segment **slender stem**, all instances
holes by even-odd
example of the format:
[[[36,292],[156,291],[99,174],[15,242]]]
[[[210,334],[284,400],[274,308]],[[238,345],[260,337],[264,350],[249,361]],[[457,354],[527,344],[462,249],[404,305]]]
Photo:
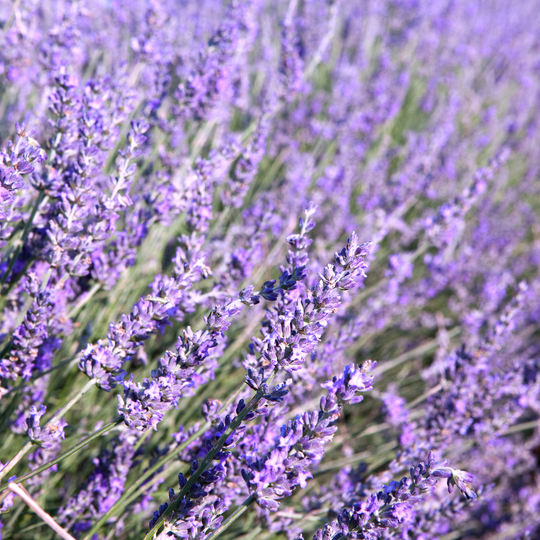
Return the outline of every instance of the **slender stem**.
[[[214,540],[231,525],[243,514],[247,511],[250,505],[254,502],[255,498],[254,494],[252,494],[220,525],[211,535],[206,538],[206,540]]]
[[[96,283],[81,300],[71,308],[67,315],[70,319],[77,315],[81,308],[98,292],[101,287],[101,283]]]
[[[437,384],[436,386],[430,389],[423,394],[418,397],[414,400],[407,404],[407,406],[409,410],[421,403],[430,397],[438,392],[443,388],[442,384]]]
[[[373,371],[374,375],[379,375],[399,365],[408,360],[437,349],[438,343],[437,339],[432,339],[414,348],[391,360],[378,365]],[[451,338],[455,337],[459,334],[461,329],[456,327],[447,332],[448,337]]]
[[[20,516],[26,508],[25,505],[17,505],[17,508],[12,512],[9,520],[6,524],[6,528],[8,531],[12,531],[18,522]],[[5,491],[6,496],[11,493],[13,493],[8,490]],[[4,535],[1,539],[4,540]]]
[[[235,418],[203,460],[198,468],[190,477],[183,489],[176,495],[152,528],[145,536],[143,540],[149,540],[153,538],[169,515],[176,509],[192,487],[211,462],[216,454],[223,446],[232,433],[239,427],[246,415],[254,409],[263,396],[263,392],[259,389],[246,406]],[[273,372],[268,381],[269,382],[274,378],[277,372],[277,367]]]
[[[119,418],[114,421],[104,426],[82,441],[59,456],[27,474],[14,480],[15,483],[21,483],[37,475],[76,453],[93,440],[108,432],[122,422],[122,418]],[[4,490],[8,487],[6,483],[0,486],[0,491]]]
[[[19,8],[22,0],[15,0],[11,8],[7,21],[6,21],[3,29],[2,30],[1,38],[0,38],[3,42],[3,40],[7,34],[15,17],[15,13]]]
[[[198,131],[193,142],[193,146],[190,154],[188,163],[190,164],[193,163],[196,158],[200,153],[204,146],[209,140],[211,134],[215,127],[218,122],[214,119],[213,119],[206,122]]]
[[[62,417],[66,412],[70,410],[73,405],[77,403],[80,398],[91,388],[95,385],[95,379],[91,379],[82,389],[77,392],[73,398],[62,408],[56,412],[53,416],[46,424],[54,425],[56,421]],[[6,466],[0,473],[0,481],[31,449],[35,443],[29,441]]]
[[[23,487],[12,482],[8,484],[8,489],[19,496],[39,517],[61,537],[67,540],[76,540],[72,536],[53,520],[53,518],[40,507]]]
[[[327,32],[323,37],[317,49],[305,71],[303,77],[305,79],[309,79],[313,74],[319,63],[321,63],[324,53],[332,41],[337,29],[338,13],[338,3],[337,1],[331,9],[331,15]]]
[[[0,359],[4,359],[9,352],[11,351],[12,345],[12,338],[11,338],[7,340],[6,339],[6,343],[2,350],[0,352]]]
[[[253,530],[246,534],[240,537],[240,539],[245,540],[252,540],[260,535],[262,531],[262,527],[258,526],[253,529]]]
[[[540,421],[539,419],[531,421],[522,423],[511,426],[501,434],[503,435],[507,435],[519,432],[520,431],[531,429],[540,428]]]
[[[25,264],[23,268],[19,271],[19,273],[14,275],[10,281],[10,282],[4,285],[4,288],[1,294],[4,298],[9,294],[11,290],[19,281],[20,277],[27,275],[29,267],[31,266],[34,261],[33,259],[29,259]]]
[[[12,270],[25,243],[30,231],[32,223],[37,213],[39,207],[45,197],[44,191],[40,190],[36,199],[34,206],[26,224],[24,229],[23,234],[9,262],[6,270],[0,281],[0,286],[3,290],[3,287]]]
[[[83,395],[89,390],[95,386],[96,379],[90,379],[70,400],[67,404],[55,413],[54,416],[46,423],[48,424],[56,422],[59,419],[76,404]]]
[[[39,289],[40,293],[43,293],[46,289],[53,271],[53,269],[50,265],[48,269],[44,274],[41,280],[41,284]]]
[[[45,523],[41,521],[33,524],[18,530],[17,532],[21,535],[23,535],[26,533],[36,529],[44,526],[46,524]],[[7,533],[10,536],[3,536],[3,540],[7,540],[13,537]]]
[[[32,382],[57,370],[69,364],[78,362],[80,357],[78,353],[70,358],[63,360],[56,365],[46,370],[37,373],[24,382],[22,382],[18,385],[11,388],[4,393],[2,397],[4,398],[12,394],[18,392],[22,388],[29,382]]]
[[[27,442],[23,447],[6,465],[0,472],[0,480],[27,454],[33,446],[32,442]]]
[[[314,477],[319,476],[325,473],[342,468],[348,465],[351,465],[360,461],[364,461],[371,464],[373,454],[372,450],[358,453],[346,458],[327,463],[321,467],[318,468],[314,473]],[[377,452],[387,452],[393,450],[397,447],[397,443],[394,440],[384,445],[382,445],[377,448]]]
[[[460,529],[456,530],[443,536],[439,536],[439,540],[456,540],[459,538],[464,536],[464,531]],[[497,540],[512,537],[514,536],[506,536],[507,533],[508,535],[508,530],[505,530],[502,535],[491,536],[491,540]]]

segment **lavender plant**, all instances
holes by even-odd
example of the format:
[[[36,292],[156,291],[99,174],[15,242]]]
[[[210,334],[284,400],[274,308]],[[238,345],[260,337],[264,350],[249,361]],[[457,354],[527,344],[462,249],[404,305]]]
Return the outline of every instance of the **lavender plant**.
[[[176,538],[196,540],[350,539],[519,539],[540,537],[540,335],[540,150],[540,38],[535,24],[539,1],[259,0],[3,1],[0,13],[0,540],[60,537],[85,540]]]

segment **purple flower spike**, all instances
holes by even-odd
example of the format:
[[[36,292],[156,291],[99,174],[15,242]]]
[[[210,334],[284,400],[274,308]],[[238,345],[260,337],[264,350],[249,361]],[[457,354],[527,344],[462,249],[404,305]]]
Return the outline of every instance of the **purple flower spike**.
[[[332,381],[321,386],[328,388],[328,394],[320,398],[320,410],[299,415],[281,428],[273,449],[263,458],[247,462],[248,469],[242,471],[242,475],[251,492],[255,494],[257,503],[261,507],[271,511],[277,511],[280,505],[277,501],[282,498],[290,496],[297,487],[305,489],[308,479],[313,478],[309,468],[320,462],[324,455],[324,447],[332,440],[337,428],[334,423],[339,417],[344,403],[359,403],[362,399],[357,393],[372,390],[373,377],[368,374],[376,364],[368,360],[359,368],[354,365],[347,366],[342,376],[334,377]]]
[[[47,424],[45,428],[40,427],[40,420],[46,411],[46,407],[41,405],[39,411],[35,407],[31,407],[29,417],[26,421],[26,430],[29,437],[33,443],[46,450],[51,448],[61,439],[65,439],[64,430],[68,423],[61,419],[54,424]]]

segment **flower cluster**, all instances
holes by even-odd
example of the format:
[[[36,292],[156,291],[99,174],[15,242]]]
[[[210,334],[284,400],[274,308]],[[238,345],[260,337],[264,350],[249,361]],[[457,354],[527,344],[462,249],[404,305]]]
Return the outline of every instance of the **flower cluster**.
[[[319,276],[317,284],[309,290],[305,299],[300,299],[295,303],[274,313],[271,320],[272,326],[259,347],[262,356],[266,361],[266,370],[279,366],[290,373],[301,369],[306,356],[314,351],[332,315],[336,313],[341,303],[341,299],[338,291],[345,291],[356,286],[356,280],[366,276],[364,271],[367,266],[365,259],[369,251],[370,243],[359,244],[357,236],[354,232],[342,250],[334,255],[335,263],[327,265]],[[288,238],[289,243],[298,249],[305,249],[304,238],[294,235]],[[294,270],[291,277],[295,279]]]
[[[16,131],[19,138],[15,145],[9,140],[6,147],[0,154],[0,247],[4,247],[15,228],[10,223],[18,223],[22,218],[20,209],[24,202],[24,189],[27,185],[22,178],[35,172],[34,163],[38,164],[47,158],[46,152],[40,147],[39,142],[28,133],[24,124],[20,125],[16,123]],[[8,269],[2,268],[2,285],[6,280]]]
[[[366,374],[376,365],[368,360],[360,369],[354,365],[347,366],[342,376],[335,378],[322,386],[328,388],[328,395],[321,398],[319,411],[303,413],[281,428],[274,448],[266,457],[247,462],[248,470],[242,470],[242,475],[251,492],[255,494],[255,500],[261,507],[276,511],[280,506],[277,500],[291,496],[296,487],[306,488],[308,478],[312,478],[311,468],[323,459],[325,445],[332,440],[337,428],[335,424],[344,403],[359,403],[363,397],[355,395],[372,389],[373,377]]]
[[[29,438],[33,443],[43,448],[47,449],[51,448],[58,439],[64,439],[64,428],[67,424],[65,421],[61,420],[54,424],[50,423],[44,428],[40,427],[40,420],[46,411],[46,407],[41,406],[39,412],[35,407],[31,407],[29,420],[27,420],[27,427],[26,431]]]
[[[367,497],[365,501],[354,504],[352,508],[343,510],[335,521],[328,523],[324,529],[319,529],[312,538],[316,540],[325,540],[343,537],[354,538],[378,538],[385,529],[395,528],[411,519],[413,509],[434,487],[439,479],[447,479],[448,492],[452,493],[453,487],[457,486],[467,499],[475,499],[476,495],[469,484],[473,476],[466,472],[448,467],[448,460],[436,461],[432,452],[427,458],[426,462],[421,462],[415,467],[410,469],[410,478],[404,477],[398,482],[392,481],[380,491]]]

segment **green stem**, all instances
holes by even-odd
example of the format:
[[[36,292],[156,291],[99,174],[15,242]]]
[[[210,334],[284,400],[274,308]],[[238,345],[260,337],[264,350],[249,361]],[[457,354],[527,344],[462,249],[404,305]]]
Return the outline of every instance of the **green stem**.
[[[23,535],[26,533],[46,525],[45,522],[39,521],[41,522],[35,523],[17,531],[18,534]],[[13,537],[9,534],[9,531],[7,536],[3,536],[3,540],[10,540],[8,539]]]
[[[33,442],[27,442],[23,447],[9,462],[0,473],[0,480],[27,454],[33,446]]]
[[[249,507],[255,500],[255,496],[252,494],[220,525],[206,540],[214,540],[231,525],[243,514],[247,511]]]
[[[24,229],[23,234],[9,262],[6,270],[0,281],[0,288],[2,289],[14,266],[25,243],[30,231],[32,223],[36,215],[40,205],[45,197],[44,191],[40,190],[36,199],[34,206],[26,224]]]
[[[12,5],[8,18],[2,30],[1,39],[3,41],[15,17],[15,13],[19,8],[22,0],[15,0]]]
[[[21,395],[14,391],[14,394],[9,403],[2,412],[0,420],[0,433],[5,433],[8,425],[10,421],[11,416],[16,409],[19,404],[21,400]],[[11,390],[2,395],[2,400],[6,400],[7,396],[11,394]],[[25,385],[22,383],[15,388],[16,392]],[[3,442],[5,446],[5,436]]]
[[[203,460],[197,470],[192,474],[184,487],[174,498],[149,532],[145,535],[144,540],[149,540],[153,538],[169,515],[176,509],[198,479],[212,461],[214,457],[221,449],[227,440],[231,435],[240,425],[247,414],[252,411],[263,397],[263,392],[259,389],[246,406],[235,418]],[[271,382],[277,372],[275,368],[267,382]]]
[[[373,371],[374,374],[378,376],[387,371],[409,360],[420,356],[435,350],[437,349],[439,343],[437,339],[432,339],[414,348],[391,360],[378,365]],[[448,338],[453,338],[460,334],[461,329],[459,327],[455,327],[447,332]]]
[[[243,540],[252,540],[260,535],[262,531],[262,529],[260,526],[256,526],[252,531],[241,537],[239,537]]]
[[[363,461],[371,465],[374,460],[372,451],[366,451],[364,452],[358,453],[346,458],[330,462],[317,469],[313,474],[316,477],[335,470],[338,470],[346,466],[354,464]],[[390,455],[389,452],[397,448],[397,442],[392,441],[384,445],[378,447],[376,451],[386,453],[383,455]]]
[[[425,392],[414,400],[407,404],[407,406],[410,410],[430,397],[438,392],[443,388],[442,384],[437,384],[435,387],[431,388],[427,391]]]
[[[390,278],[384,277],[377,282],[373,285],[364,289],[360,293],[356,294],[354,299],[348,306],[349,308],[356,306],[366,298],[372,295],[376,292],[383,288],[390,282]],[[426,242],[422,242],[417,248],[417,249],[409,254],[409,258],[410,262],[414,262],[426,252],[430,246]],[[381,237],[378,241],[379,242],[383,241]]]
[[[21,515],[27,508],[24,504],[20,504],[12,513],[11,518],[6,524],[6,529],[9,531],[13,531],[14,527],[15,529],[15,524],[20,523],[19,519]],[[6,491],[6,495],[12,492],[10,492],[10,491]],[[13,534],[12,537],[14,536]]]
[[[73,306],[67,315],[70,319],[77,315],[82,307],[98,292],[101,287],[101,283],[97,283],[93,285],[93,286],[83,299]]]
[[[540,427],[540,420],[534,420],[532,421],[526,422],[518,424],[515,424],[503,432],[502,431],[502,435],[509,435],[520,431],[538,428]]]
[[[29,259],[25,264],[23,269],[17,274],[13,276],[9,283],[4,286],[4,290],[2,291],[2,295],[5,299],[11,290],[19,281],[21,277],[27,275],[28,270],[35,260]]]
[[[304,72],[303,79],[309,79],[313,75],[317,67],[322,61],[325,51],[331,43],[337,30],[338,14],[338,4],[337,1],[331,9],[331,14],[329,23],[329,27],[326,33],[323,37],[313,57]]]
[[[122,422],[122,418],[119,418],[114,421],[104,426],[99,430],[95,432],[91,435],[56,458],[46,463],[33,471],[14,480],[15,483],[21,483],[37,475],[76,453],[93,440],[106,433]],[[0,491],[7,489],[7,484],[0,485]]]
[[[79,361],[79,352],[73,356],[60,362],[56,365],[48,369],[41,372],[35,374],[26,381],[22,382],[18,385],[11,388],[5,392],[2,397],[4,398],[8,396],[17,392],[27,384],[25,383],[33,382],[65,366]]]
[[[77,392],[73,398],[62,408],[56,412],[50,420],[46,422],[46,425],[54,425],[56,421],[62,417],[66,412],[70,410],[73,405],[77,403],[80,398],[91,388],[95,385],[95,379],[91,379],[82,389]],[[32,442],[28,442],[10,462],[6,466],[0,473],[0,481],[31,449],[35,444]]]

